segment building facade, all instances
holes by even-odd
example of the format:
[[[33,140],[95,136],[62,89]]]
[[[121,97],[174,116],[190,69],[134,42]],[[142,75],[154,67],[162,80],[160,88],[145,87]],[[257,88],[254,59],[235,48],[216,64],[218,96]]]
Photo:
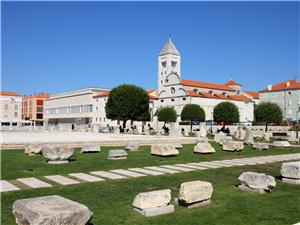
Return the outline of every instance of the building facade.
[[[107,89],[99,88],[84,88],[57,94],[51,94],[48,99],[45,100],[44,104],[44,114],[46,126],[57,125],[65,125],[73,128],[80,125],[91,125],[95,116],[94,105],[94,96],[100,93],[108,91]]]
[[[19,94],[12,92],[0,92],[1,102],[0,112],[1,126],[19,126],[22,121],[22,98]]]
[[[158,55],[158,100],[157,107],[167,107],[171,106],[174,107],[178,115],[178,122],[180,119],[180,115],[183,108],[186,104],[198,104],[204,109],[206,116],[206,120],[212,120],[213,109],[218,103],[226,101],[232,102],[238,107],[240,114],[240,121],[243,122],[253,121],[254,113],[254,106],[255,102],[258,103],[258,93],[250,91],[245,91],[241,89],[242,85],[232,80],[231,80],[224,84],[217,84],[205,82],[189,80],[185,80],[181,78],[181,57],[179,52],[171,40],[170,38]]]
[[[264,89],[259,92],[260,100],[262,102],[273,102],[279,105],[283,112],[284,118],[289,121],[299,121],[300,119],[300,82],[296,80],[289,80],[273,85],[269,85]]]
[[[40,93],[41,94],[37,94],[29,96],[24,96],[22,100],[22,119],[31,121],[33,125],[42,126],[44,122],[44,101],[49,98],[49,95],[48,94]]]

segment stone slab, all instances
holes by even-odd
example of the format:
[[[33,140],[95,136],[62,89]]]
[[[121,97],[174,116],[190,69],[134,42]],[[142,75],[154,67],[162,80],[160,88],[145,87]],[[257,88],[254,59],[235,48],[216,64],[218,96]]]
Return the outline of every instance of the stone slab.
[[[77,181],[60,175],[53,175],[51,176],[46,176],[44,177],[52,181],[53,181],[62,185],[69,185],[81,183]]]
[[[227,162],[219,161],[217,162],[221,165],[224,165],[226,167],[230,167],[234,166],[234,164],[230,162]]]
[[[92,171],[94,172],[90,172],[90,174],[104,178],[116,180],[114,179],[122,179],[127,178],[127,177],[119,175],[119,174],[112,173],[104,171]]]
[[[147,169],[156,171],[161,172],[172,174],[177,173],[178,173],[181,171],[169,169],[160,167],[152,166],[148,166],[150,167],[144,167]]]
[[[174,206],[175,205],[170,204],[170,205],[163,207],[154,208],[146,209],[139,209],[134,207],[133,210],[145,216],[146,217],[151,217],[161,215],[173,213],[175,211]]]
[[[159,166],[164,168],[176,170],[184,172],[194,171],[196,169],[194,169],[183,167],[171,165],[161,165],[163,166]]]
[[[26,185],[32,188],[38,188],[47,187],[51,187],[52,185],[40,180],[36,178],[21,178],[17,179],[17,180]]]
[[[199,170],[205,170],[209,168],[201,166],[200,167],[199,163],[188,163],[188,165],[196,166]]]
[[[254,192],[262,194],[267,193],[262,189],[253,189],[248,187],[244,185],[239,185],[239,187],[238,185],[239,189],[244,190],[242,191]]]
[[[195,208],[207,205],[211,203],[211,200],[209,199],[207,200],[206,200],[199,202],[194,203],[187,206],[187,208]]]
[[[140,177],[145,176],[147,175],[143,174],[127,170],[121,169],[117,169],[115,170],[110,170],[110,172],[115,173],[122,175],[124,175],[128,177]]]
[[[70,173],[69,175],[73,177],[78,178],[81,180],[88,182],[94,182],[103,181],[104,179],[98,177],[83,173]]]
[[[149,175],[157,176],[158,175],[162,175],[166,173],[156,171],[150,170],[143,168],[129,168],[128,170],[135,172],[141,173]]]
[[[20,188],[19,188],[5,180],[0,180],[0,192],[4,192],[13,191],[20,190]]]
[[[175,164],[175,166],[177,166],[189,168],[199,170],[203,169],[203,167],[200,167],[196,165],[184,164]]]
[[[216,165],[205,163],[201,163],[203,162],[197,164],[200,166],[205,167],[212,169],[219,168],[221,167]]]
[[[285,183],[289,184],[300,185],[300,179],[296,179],[282,178],[282,182]]]

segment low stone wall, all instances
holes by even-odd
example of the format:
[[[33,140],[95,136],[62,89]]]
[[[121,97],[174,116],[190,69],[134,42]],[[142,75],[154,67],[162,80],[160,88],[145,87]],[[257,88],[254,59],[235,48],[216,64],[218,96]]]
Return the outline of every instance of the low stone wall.
[[[33,144],[52,144],[63,145],[73,147],[80,147],[85,144],[93,144],[101,146],[125,146],[129,141],[132,142],[137,142],[141,145],[162,144],[160,143],[169,144],[173,144],[177,143],[184,144],[195,144],[196,142],[196,138],[192,137],[173,138],[165,137],[167,138],[147,139],[141,139],[119,140],[109,140],[93,141],[67,142],[37,142]],[[2,150],[22,149],[26,148],[24,147],[29,143],[11,143],[7,144],[2,144],[0,148]]]

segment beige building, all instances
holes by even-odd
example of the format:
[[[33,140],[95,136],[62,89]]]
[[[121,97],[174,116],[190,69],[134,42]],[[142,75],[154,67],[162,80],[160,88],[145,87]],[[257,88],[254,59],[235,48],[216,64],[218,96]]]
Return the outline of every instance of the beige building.
[[[24,96],[22,100],[22,119],[31,121],[34,125],[42,126],[44,121],[44,114],[43,116],[44,108],[44,101],[49,98],[49,95],[48,94],[40,93],[41,94],[37,94],[29,96]]]
[[[19,94],[12,92],[0,92],[1,101],[0,114],[1,126],[19,126],[22,121],[21,112],[22,114],[22,98]]]
[[[95,112],[93,108],[94,100],[93,96],[109,90],[101,88],[84,88],[57,94],[51,94],[48,99],[45,100],[44,105],[44,117],[46,126],[53,126],[53,125],[62,127],[62,129],[73,129],[80,126],[89,126],[92,124]]]

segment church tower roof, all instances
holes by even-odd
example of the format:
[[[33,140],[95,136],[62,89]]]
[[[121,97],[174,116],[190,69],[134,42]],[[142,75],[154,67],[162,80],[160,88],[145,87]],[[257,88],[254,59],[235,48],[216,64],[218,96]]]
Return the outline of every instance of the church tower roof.
[[[173,43],[170,37],[167,42],[161,51],[160,51],[159,55],[169,54],[180,55],[180,54]]]

